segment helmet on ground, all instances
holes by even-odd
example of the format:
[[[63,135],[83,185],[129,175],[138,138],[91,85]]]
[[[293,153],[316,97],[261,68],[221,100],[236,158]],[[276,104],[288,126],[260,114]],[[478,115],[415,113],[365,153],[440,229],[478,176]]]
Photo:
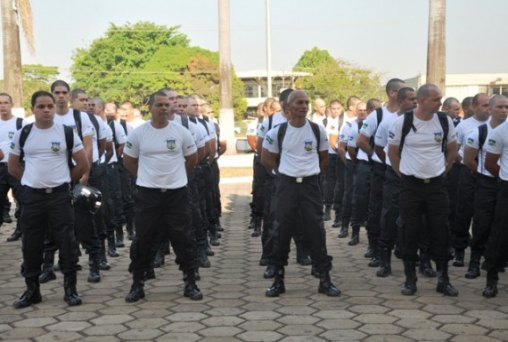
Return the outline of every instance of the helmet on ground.
[[[87,211],[94,214],[99,210],[102,204],[102,193],[96,188],[87,185],[77,184],[74,188],[72,194],[74,206],[82,210]]]

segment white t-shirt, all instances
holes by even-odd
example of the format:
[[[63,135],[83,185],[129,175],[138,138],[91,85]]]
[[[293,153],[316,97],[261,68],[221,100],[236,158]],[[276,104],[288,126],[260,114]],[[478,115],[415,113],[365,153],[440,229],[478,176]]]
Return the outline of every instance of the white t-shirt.
[[[112,146],[113,154],[108,163],[112,163],[112,159],[115,158],[116,158],[116,154],[115,147],[113,140],[113,133],[109,125],[104,121],[104,124],[105,122],[107,128],[106,133],[107,131],[106,135],[105,140],[106,138],[106,143],[112,143]],[[100,159],[101,164],[106,162],[106,152],[104,152]],[[103,121],[101,117],[100,119],[102,121]]]
[[[329,118],[325,115],[321,115],[316,113],[313,113],[310,118],[311,121],[320,125],[324,127],[325,127],[324,122],[325,118],[328,122]]]
[[[434,178],[443,174],[446,168],[446,164],[445,155],[442,150],[443,131],[437,114],[435,113],[432,119],[427,121],[423,121],[414,116],[413,122],[416,132],[412,129],[407,133],[402,151],[400,165],[400,172],[405,175],[412,176],[422,179]],[[399,116],[388,133],[388,143],[391,145],[400,146],[404,116]],[[448,144],[456,141],[456,135],[454,126],[450,117],[447,117],[449,129],[447,140]]]
[[[114,131],[114,135],[110,125],[108,123],[108,126],[110,129],[112,135],[112,139],[116,137],[116,141],[113,141],[113,155],[109,161],[109,164],[113,163],[118,162],[118,158],[116,150],[117,150],[118,145],[125,144],[127,140],[127,136],[125,131],[119,121],[114,120],[110,122],[114,123],[113,124]]]
[[[133,128],[136,128],[145,123],[145,122],[146,121],[141,118],[137,117],[133,119],[130,123]]]
[[[203,125],[198,123],[195,123],[190,120],[188,120],[188,129],[192,136],[195,142],[198,149],[204,147],[205,145],[206,139],[208,138],[207,133]],[[175,113],[173,122],[177,123],[183,127],[185,127],[182,123],[182,119],[181,115]]]
[[[480,147],[479,146],[479,130],[478,128],[471,131],[469,135],[467,136],[465,145],[478,151],[478,161],[477,172],[483,175],[490,177],[494,177],[485,167],[485,163],[487,151],[486,152],[487,142],[487,138],[494,129],[491,127],[490,122],[486,124],[487,130],[487,136],[482,148],[479,152]]]
[[[320,174],[319,157],[317,150],[317,142],[316,137],[309,122],[306,121],[304,126],[297,128],[288,123],[287,129],[282,144],[282,151],[279,151],[278,134],[280,125],[274,128],[267,133],[263,142],[263,147],[270,152],[280,154],[280,162],[278,171],[282,174],[293,177],[305,177]],[[328,139],[324,127],[319,124],[320,132],[320,151],[328,151]]]
[[[488,121],[479,121],[473,117],[463,120],[459,124],[456,128],[457,138],[457,142],[459,145],[459,154],[463,160],[464,153],[464,148],[466,141],[466,139],[472,131],[476,129],[479,126],[486,123]]]
[[[100,116],[96,115],[94,115],[99,125],[99,136],[97,136],[97,132],[95,132],[95,128],[94,127],[93,144],[94,144],[93,151],[93,162],[95,162],[99,160],[98,140],[96,139],[100,138],[100,140],[105,139],[106,139],[107,142],[108,136],[112,139],[112,132],[110,128],[107,124]],[[100,159],[104,161],[104,158]]]
[[[54,117],[54,122],[58,124],[62,124],[73,128],[75,133],[78,134],[72,108],[69,108],[68,112],[63,115],[56,113]],[[94,137],[95,133],[95,129],[87,113],[82,112],[80,113],[81,119],[81,128],[83,137],[92,136],[92,141],[95,141]],[[93,146],[93,156],[98,155],[97,145],[96,142]],[[97,161],[97,157],[94,157],[93,162]]]
[[[258,119],[254,119],[249,123],[247,127],[246,136],[256,136],[258,127],[260,125]]]
[[[270,121],[269,118],[266,118],[259,127],[257,132],[257,136],[260,138],[264,139],[266,134],[269,130],[274,128],[285,122],[287,122],[287,118],[284,116],[283,112],[279,112],[272,114],[272,124],[270,129],[269,124]]]
[[[202,116],[198,119],[201,120],[203,120],[206,124],[208,129],[208,133],[210,137],[207,141],[215,139],[217,139],[217,136],[215,126],[212,120],[205,120]]]
[[[5,121],[0,119],[0,150],[2,150],[4,157],[0,161],[0,162],[7,163],[10,150],[11,143],[14,136],[17,130],[18,130],[17,125],[17,118],[18,117],[14,116],[10,119]],[[24,119],[22,122],[22,126],[28,124]]]
[[[339,122],[339,117],[338,115],[335,119],[331,117],[332,116],[328,117],[327,124],[325,128],[329,138],[332,135],[337,137],[338,140],[340,126],[339,128],[339,126],[340,120]],[[330,145],[329,150],[328,149],[329,154],[337,154],[337,153]]]
[[[67,148],[64,129],[63,125],[54,123],[52,127],[45,129],[39,129],[34,124],[26,140],[23,148],[25,165],[23,175],[21,180],[21,184],[34,188],[51,188],[56,187],[71,181],[68,159]],[[19,156],[21,152],[19,144],[21,130],[16,132],[11,144],[11,154]],[[71,153],[75,153],[83,149],[83,145],[78,135],[74,132],[74,145]]]
[[[385,161],[387,165],[391,166],[391,162],[387,155],[388,151],[388,133],[394,124],[396,120],[399,116],[387,115],[382,121],[379,126],[375,134],[375,145],[382,147],[386,155]]]
[[[152,126],[151,121],[147,122],[135,129],[128,137],[124,150],[124,154],[131,157],[139,159],[139,163],[136,184],[148,188],[171,189],[181,188],[187,184],[187,176],[185,166],[185,160],[184,156],[188,156],[197,152],[197,148],[189,131],[178,124],[169,122],[167,126],[158,130]]]
[[[348,122],[344,124],[340,132],[337,145],[341,145],[339,144],[342,143],[346,144],[346,152],[345,157],[347,160],[351,160],[351,158],[348,151],[347,150],[347,145],[349,137],[351,126],[352,128],[352,123],[350,122]]]
[[[357,148],[357,140],[359,133],[359,125],[358,121],[355,120],[350,122],[351,125],[348,132],[348,135],[347,140],[348,138],[347,145],[348,147]],[[366,152],[365,153],[362,149],[358,148],[357,151],[357,160],[369,161],[369,158]]]
[[[486,152],[498,155],[500,155],[499,164],[500,165],[499,178],[504,181],[508,181],[508,121],[506,121],[494,129],[488,134],[487,140],[484,146]]]
[[[360,133],[361,134],[368,138],[375,136],[377,130],[379,125],[377,118],[377,110],[373,110],[363,122],[363,124],[361,128]],[[381,123],[382,122],[391,116],[393,117],[397,117],[397,112],[390,112],[386,107],[382,107],[383,114]],[[374,152],[372,159],[376,162],[381,163],[381,161]]]

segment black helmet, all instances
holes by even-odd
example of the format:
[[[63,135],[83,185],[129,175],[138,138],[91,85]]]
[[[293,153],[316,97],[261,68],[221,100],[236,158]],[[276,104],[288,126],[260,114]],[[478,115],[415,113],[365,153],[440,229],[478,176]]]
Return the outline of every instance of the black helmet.
[[[72,193],[73,197],[73,202],[75,206],[83,210],[88,211],[94,215],[100,208],[102,204],[102,193],[96,188],[87,185],[77,184],[74,188]]]

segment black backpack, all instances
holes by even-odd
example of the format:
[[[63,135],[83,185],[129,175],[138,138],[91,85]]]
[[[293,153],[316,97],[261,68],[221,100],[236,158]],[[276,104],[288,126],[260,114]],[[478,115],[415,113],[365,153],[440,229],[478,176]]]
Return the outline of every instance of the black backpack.
[[[63,125],[64,129],[66,143],[66,147],[68,158],[68,164],[70,169],[74,167],[72,160],[72,151],[74,144],[74,135],[73,128],[65,125]],[[19,139],[20,155],[19,157],[22,164],[24,157],[24,153],[23,149],[26,141],[33,127],[33,123],[30,123],[22,128]]]
[[[22,128],[23,124],[23,119],[18,117],[17,119],[16,117],[16,129],[19,130]]]
[[[404,114],[404,120],[403,122],[401,138],[399,146],[399,155],[400,157],[406,137],[412,128],[415,133],[417,128],[413,125],[414,113],[413,111]],[[442,151],[444,153],[446,153],[447,140],[449,129],[448,117],[446,113],[441,112],[437,112],[438,118],[441,126],[443,130]]]
[[[478,140],[479,144],[479,150],[482,150],[488,134],[488,130],[487,123],[478,126],[479,136]]]
[[[383,119],[383,111],[381,107],[376,109],[377,122],[377,126],[376,131]],[[369,143],[372,148],[374,148],[375,144],[375,133],[376,133],[375,131],[371,137],[370,136]],[[363,120],[362,123],[361,125],[359,124],[359,129],[361,129],[361,126],[362,124],[363,126]]]
[[[282,143],[286,133],[288,125],[288,122],[285,122],[280,125],[279,124],[279,129],[277,133],[278,145],[279,151],[279,155],[282,151]],[[319,125],[309,120],[307,120],[311,126],[313,132],[316,138],[317,142],[317,152],[319,156],[320,148],[320,132]]]

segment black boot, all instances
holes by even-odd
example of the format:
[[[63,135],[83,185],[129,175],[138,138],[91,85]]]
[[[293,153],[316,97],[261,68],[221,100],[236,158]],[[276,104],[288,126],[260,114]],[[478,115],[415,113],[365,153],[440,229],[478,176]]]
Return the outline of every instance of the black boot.
[[[316,278],[320,279],[320,274],[317,268],[313,265],[312,264],[311,271],[311,275]]]
[[[45,283],[56,279],[56,275],[53,269],[55,253],[55,251],[45,251],[44,254],[43,259],[44,259],[42,272],[39,276],[39,283]]]
[[[335,297],[340,296],[341,292],[331,281],[329,273],[329,271],[323,271],[325,272],[321,272],[319,285],[318,292],[326,295],[331,297]]]
[[[29,278],[25,278],[25,282],[27,286],[27,288],[20,298],[13,303],[13,307],[17,309],[27,307],[33,304],[36,304],[42,301],[40,290],[39,281],[37,276]]]
[[[338,235],[338,238],[344,238],[348,236],[348,224],[347,224],[343,222],[341,225],[340,231]]]
[[[341,227],[341,215],[340,211],[336,210],[335,211],[335,217],[334,221],[332,225],[333,228],[337,228]]]
[[[496,297],[496,296],[498,292],[497,286],[498,280],[498,273],[497,268],[492,267],[494,268],[490,268],[487,272],[487,282],[486,287],[482,290],[482,295],[487,298],[491,298]]]
[[[404,267],[404,271],[406,278],[404,285],[401,291],[401,294],[406,296],[413,295],[416,293],[417,289],[416,284],[417,280],[416,273],[416,262],[412,261],[408,261],[404,260],[403,263]]]
[[[115,246],[119,248],[121,248],[125,247],[124,240],[123,228],[120,224],[119,226],[115,228],[116,233],[116,237]]]
[[[305,248],[303,241],[296,242],[295,240],[296,250],[296,259],[297,263],[303,266],[307,266],[312,264],[312,261],[309,255],[306,253]]]
[[[369,244],[368,248],[365,254],[364,253],[364,257],[369,259],[373,257],[374,253],[374,252],[370,244]]]
[[[391,269],[391,250],[387,248],[381,248],[379,252],[379,256],[380,264],[379,268],[376,273],[377,278],[378,277],[383,277],[381,278],[387,277],[392,274]]]
[[[348,243],[349,246],[353,246],[358,244],[359,242],[359,233],[360,227],[358,226],[354,226],[356,227],[352,227],[352,234],[351,239]]]
[[[215,230],[215,226],[209,233],[209,237],[210,245],[215,246],[219,246],[220,244],[220,242],[216,231]]]
[[[214,256],[215,253],[214,252],[211,248],[211,247],[208,243],[207,241],[206,252],[207,256]]]
[[[208,256],[206,252],[206,248],[198,248],[198,261],[199,267],[206,268],[210,268],[211,266]]]
[[[463,267],[464,265],[464,250],[455,249],[455,259],[453,263],[453,266],[458,267]]]
[[[132,241],[134,237],[134,233],[133,224],[128,222],[126,225],[127,236],[128,240]]]
[[[108,262],[106,255],[106,247],[105,245],[106,243],[104,239],[101,240],[101,241],[99,257],[99,269],[102,270],[110,270],[111,268],[110,264]]]
[[[22,235],[21,230],[19,228],[19,224],[18,224],[15,230],[6,240],[8,242],[12,242],[16,241],[20,239]]]
[[[145,298],[144,286],[144,282],[143,278],[144,278],[143,272],[135,272],[137,273],[133,273],[133,283],[131,287],[130,291],[125,298],[125,301],[130,303],[132,302],[136,302],[141,299]]]
[[[268,264],[263,274],[263,277],[266,279],[274,278],[276,273],[276,269],[275,266]]]
[[[429,254],[420,251],[420,252],[419,273],[426,277],[431,278],[432,278],[436,277],[436,273],[432,266]]]
[[[165,248],[164,243],[159,245],[156,251],[153,263],[153,267],[155,268],[159,268],[165,264],[165,251],[164,253]]]
[[[324,221],[330,221],[331,219],[331,207],[327,206],[325,207],[324,216]]]
[[[200,300],[204,297],[203,296],[199,288],[197,287],[196,282],[196,273],[194,269],[187,271],[184,275],[185,281],[184,296],[192,300]]]
[[[115,236],[113,232],[109,233],[107,238],[108,242],[108,256],[113,257],[119,257],[119,255],[116,250],[116,245]]]
[[[78,294],[76,289],[76,285],[77,277],[76,272],[70,272],[65,274],[64,275],[64,301],[70,306],[76,306],[81,304],[82,303],[81,299]]]
[[[465,278],[470,279],[474,279],[480,276],[480,264],[481,254],[476,252],[472,252],[469,264],[468,270],[465,275]]]
[[[436,262],[437,267],[437,271],[438,281],[436,289],[437,292],[442,293],[446,296],[454,297],[458,295],[458,290],[455,289],[450,283],[448,275],[448,260],[443,260],[445,261],[439,260],[441,261]]]
[[[92,283],[96,283],[100,282],[101,279],[100,274],[99,263],[100,263],[99,259],[99,254],[94,252],[89,254],[89,274],[87,280],[88,282]]]
[[[368,264],[369,267],[379,267],[380,263],[379,257],[379,253],[377,247],[377,240],[372,240],[372,243],[370,247],[371,251],[372,251],[369,263]]]
[[[285,293],[284,276],[284,268],[280,267],[282,268],[275,269],[275,272],[274,281],[272,285],[269,289],[266,290],[265,295],[268,297],[278,297],[280,294]]]
[[[254,223],[254,217],[255,216],[251,215],[249,224],[248,225],[248,229],[254,229],[255,224]]]
[[[258,217],[255,217],[254,220],[254,225],[253,230],[254,228],[253,234],[252,232],[251,237],[259,237],[261,234],[262,218]]]

